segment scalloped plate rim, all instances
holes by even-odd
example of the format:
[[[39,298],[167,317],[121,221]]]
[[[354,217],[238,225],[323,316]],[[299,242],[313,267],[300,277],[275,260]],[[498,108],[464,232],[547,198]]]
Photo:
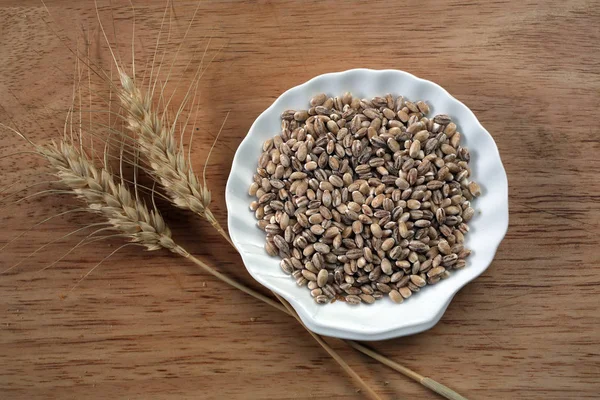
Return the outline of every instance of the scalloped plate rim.
[[[505,236],[509,226],[508,199],[508,184],[506,174],[497,145],[488,131],[484,128],[475,115],[467,106],[453,96],[445,89],[434,82],[420,78],[405,71],[393,69],[386,69],[380,70],[360,68],[336,72],[319,75],[282,93],[269,107],[258,116],[251,126],[247,134],[239,145],[233,158],[232,165],[226,186],[226,201],[228,226],[231,238],[242,259],[244,265],[252,277],[264,286],[285,298],[297,312],[305,325],[314,332],[322,335],[355,340],[383,340],[418,333],[431,328],[440,320],[455,295],[467,284],[474,280],[489,268],[494,258],[498,248]],[[458,105],[462,112],[467,112],[477,124],[477,128],[486,134],[491,141],[495,152],[494,157],[498,159],[503,178],[503,193],[505,197],[502,204],[506,206],[500,211],[506,211],[503,223],[499,228],[499,240],[490,248],[492,257],[485,267],[466,281],[455,287],[447,298],[438,308],[436,313],[431,317],[411,324],[359,331],[336,326],[327,326],[314,319],[303,303],[285,291],[267,281],[264,277],[248,266],[248,255],[243,252],[233,228],[233,212],[230,199],[232,192],[230,188],[234,171],[240,167],[241,149],[252,140],[252,134],[260,121],[268,116],[290,95],[317,80],[335,78],[346,74],[363,72],[369,74],[383,74],[387,73],[404,75],[405,78],[435,86],[439,90],[452,101]],[[306,297],[309,302],[313,301],[308,292]],[[279,112],[277,116],[279,121]]]

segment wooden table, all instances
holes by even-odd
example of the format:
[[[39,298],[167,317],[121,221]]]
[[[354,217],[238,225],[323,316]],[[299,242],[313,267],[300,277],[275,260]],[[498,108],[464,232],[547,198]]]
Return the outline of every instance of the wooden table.
[[[579,399],[600,397],[600,257],[597,248],[600,231],[600,132],[598,121],[600,102],[600,3],[592,1],[552,1],[436,2],[432,1],[384,2],[231,2],[203,1],[174,64],[170,81],[188,83],[209,40],[207,59],[215,58],[201,79],[196,137],[192,147],[194,166],[201,172],[205,156],[227,112],[231,111],[207,171],[218,219],[225,225],[224,185],[235,150],[256,116],[286,89],[322,73],[359,67],[402,69],[439,83],[473,110],[498,144],[510,184],[510,228],[489,270],[457,295],[440,322],[432,330],[413,336],[373,344],[376,349],[411,368],[440,381],[472,399]],[[292,319],[198,271],[193,265],[165,252],[147,253],[131,247],[118,252],[71,291],[78,280],[121,243],[117,238],[78,249],[50,269],[38,272],[78,243],[89,231],[82,230],[25,259],[35,249],[90,222],[88,214],[72,213],[56,217],[7,246],[0,254],[2,270],[26,260],[0,279],[0,399],[91,398],[233,398],[237,399],[362,398],[349,378]],[[97,23],[93,2],[48,1],[51,19],[37,0],[0,0],[0,122],[17,126],[38,144],[59,136],[71,97],[75,60],[65,46],[66,42],[110,71],[111,61]],[[41,161],[27,153],[0,159],[1,215],[0,246],[47,217],[77,207],[77,201],[67,196],[40,196],[15,204],[9,194],[27,195],[50,186],[25,187],[51,179]],[[178,240],[219,269],[258,289],[229,245],[197,217],[160,205]],[[424,388],[331,340],[352,366],[386,399],[425,399],[434,396]],[[166,2],[136,1],[136,50],[140,72],[153,52]],[[133,16],[128,2],[115,1],[98,5],[108,35],[127,66]],[[170,66],[197,2],[177,0],[168,9],[160,49],[166,48],[165,69]],[[4,129],[0,143],[0,157],[29,149],[25,142]]]

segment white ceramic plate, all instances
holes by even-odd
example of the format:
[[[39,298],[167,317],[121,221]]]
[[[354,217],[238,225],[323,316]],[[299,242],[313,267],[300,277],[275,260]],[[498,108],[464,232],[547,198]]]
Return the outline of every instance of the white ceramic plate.
[[[466,284],[484,272],[491,262],[508,226],[508,189],[507,178],[495,142],[470,110],[438,85],[398,70],[379,70],[355,69],[337,73],[324,74],[285,92],[265,111],[256,120],[235,154],[226,189],[229,233],[249,272],[257,281],[289,301],[308,328],[321,335],[358,340],[382,340],[417,333],[430,328],[438,322],[455,294]],[[372,304],[353,306],[340,301],[322,306],[315,303],[306,287],[297,287],[295,280],[281,270],[278,257],[269,257],[264,250],[265,234],[256,225],[255,217],[248,207],[252,199],[247,193],[265,140],[280,132],[280,114],[286,109],[308,109],[310,97],[322,92],[333,96],[340,95],[347,91],[364,99],[387,94],[401,95],[410,100],[425,100],[430,106],[431,114],[449,114],[463,135],[462,143],[470,150],[473,179],[481,185],[483,194],[472,203],[477,213],[469,224],[471,230],[466,236],[466,247],[473,251],[464,269],[452,272],[451,277],[421,291],[400,304],[394,304],[387,297]]]

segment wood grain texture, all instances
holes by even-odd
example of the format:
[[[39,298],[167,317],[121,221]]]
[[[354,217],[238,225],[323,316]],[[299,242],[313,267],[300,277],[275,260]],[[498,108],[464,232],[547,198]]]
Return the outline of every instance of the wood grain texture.
[[[373,344],[382,353],[475,399],[579,399],[600,397],[600,257],[597,249],[600,230],[600,131],[597,114],[600,107],[600,3],[596,1],[520,1],[464,2],[407,1],[349,2],[201,1],[197,17],[173,68],[175,80],[188,81],[194,71],[185,69],[187,61],[196,62],[210,36],[213,61],[202,79],[198,132],[192,146],[195,167],[199,169],[227,111],[232,110],[207,170],[218,219],[225,224],[224,185],[234,152],[255,118],[285,90],[321,73],[360,67],[402,69],[438,83],[472,109],[497,142],[510,184],[510,228],[489,270],[457,295],[439,324],[423,334]],[[342,371],[290,318],[218,282],[173,255],[127,248],[118,253],[69,293],[79,278],[119,244],[117,239],[76,250],[52,269],[35,273],[67,251],[84,236],[76,234],[43,250],[6,275],[0,276],[0,398],[23,399],[69,398],[245,399],[362,398]],[[38,143],[56,137],[71,96],[74,59],[54,32],[76,41],[87,32],[95,50],[90,56],[106,67],[111,61],[99,35],[93,2],[48,1],[53,21],[37,1],[0,0],[0,122],[15,124]],[[46,185],[22,191],[26,186],[49,179],[40,161],[26,154],[0,159],[0,190],[10,187],[0,203],[0,246],[44,218],[72,208],[76,201],[64,196],[45,196],[13,204],[7,193],[33,193]],[[164,212],[178,239],[190,250],[257,289],[238,257],[202,220],[167,207]],[[431,399],[429,391],[331,340],[333,344],[385,399]],[[75,213],[52,219],[0,252],[2,270],[21,260],[39,246],[88,223],[89,217]],[[166,3],[160,0],[136,2],[136,46],[141,55],[151,55]],[[113,31],[109,2],[99,5],[103,20],[125,59],[131,39],[132,14],[128,1],[112,3]],[[172,45],[182,38],[197,2],[176,0],[172,7]],[[2,130],[0,157],[28,149],[25,142]]]

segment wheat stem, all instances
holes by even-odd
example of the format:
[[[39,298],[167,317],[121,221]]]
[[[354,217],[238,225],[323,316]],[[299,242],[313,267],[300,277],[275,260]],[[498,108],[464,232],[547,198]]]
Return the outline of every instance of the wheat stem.
[[[179,248],[180,250],[179,254],[200,267],[204,271],[212,275],[235,288],[257,299],[262,301],[279,310],[285,313],[287,313],[286,309],[282,305],[258,292],[236,281],[221,273],[189,253],[182,248]]]
[[[223,238],[228,241],[231,246],[235,248],[235,246],[232,241],[229,235],[228,234],[219,223],[210,210],[211,209],[206,209],[204,216],[208,222],[212,225]]]
[[[329,354],[344,370],[351,377],[364,389],[368,398],[376,400],[382,400],[359,375],[345,362],[345,360],[320,337],[307,328],[294,310],[285,299],[276,294],[275,295],[287,310],[289,315],[293,316],[309,333]]]
[[[430,378],[421,375],[407,368],[355,341],[347,340],[346,342],[353,348],[370,357],[378,361],[392,369],[412,379],[440,395],[450,400],[467,400],[465,397],[442,384]]]

